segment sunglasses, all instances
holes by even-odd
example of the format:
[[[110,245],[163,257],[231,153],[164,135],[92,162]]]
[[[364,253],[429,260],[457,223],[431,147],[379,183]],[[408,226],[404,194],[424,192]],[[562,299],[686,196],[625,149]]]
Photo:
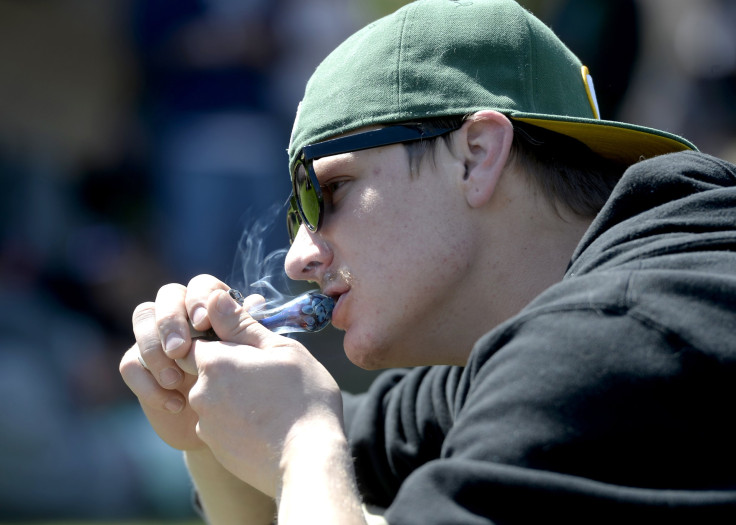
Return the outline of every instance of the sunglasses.
[[[463,124],[461,122],[454,126],[448,127],[440,127],[427,123],[407,123],[390,126],[308,145],[303,148],[291,173],[293,189],[287,214],[287,225],[290,241],[293,243],[299,228],[303,224],[312,232],[317,232],[323,223],[325,211],[323,194],[312,163],[320,158],[396,144],[413,142],[441,136],[456,130]]]

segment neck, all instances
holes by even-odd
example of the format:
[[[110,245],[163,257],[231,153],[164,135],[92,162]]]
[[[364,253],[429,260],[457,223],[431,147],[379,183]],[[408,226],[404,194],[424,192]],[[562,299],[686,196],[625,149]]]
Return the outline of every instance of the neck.
[[[464,334],[464,342],[457,341],[453,347],[465,350],[455,355],[455,364],[465,364],[474,343],[479,337],[515,315],[547,288],[560,281],[563,277],[575,248],[590,224],[592,218],[585,218],[557,209],[540,197],[529,199],[528,195],[522,199],[506,192],[502,203],[490,207],[485,211],[489,216],[482,221],[478,256],[464,282],[464,290],[457,295],[464,303],[458,306],[465,328],[454,332]]]

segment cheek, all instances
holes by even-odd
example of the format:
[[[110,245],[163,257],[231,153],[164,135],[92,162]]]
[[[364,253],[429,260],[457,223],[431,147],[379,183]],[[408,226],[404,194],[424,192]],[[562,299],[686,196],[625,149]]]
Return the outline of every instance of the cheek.
[[[385,201],[372,199],[373,213],[361,223],[361,235],[354,235],[350,240],[351,250],[345,260],[354,278],[350,312],[350,325],[345,337],[345,349],[350,361],[363,368],[372,369],[415,364],[411,359],[416,348],[412,334],[426,331],[426,323],[436,324],[437,305],[445,303],[453,294],[465,274],[468,261],[468,247],[463,241],[463,235],[450,235],[447,230],[440,233],[438,225],[421,213],[395,215]]]
[[[441,217],[433,217],[423,212],[422,203],[416,202],[414,208],[405,208],[399,213],[395,213],[396,208],[386,200],[372,200],[372,213],[363,220],[361,226],[362,235],[356,235],[350,239],[352,249],[346,260],[359,286],[362,312],[371,319],[382,318],[386,315],[397,318],[410,316],[425,303],[431,303],[440,295],[447,293],[466,272],[470,257],[467,235],[451,224],[443,223]]]
[[[381,260],[381,264],[391,263],[394,257],[387,258],[388,254],[396,255],[396,248],[401,246],[408,229],[405,220],[405,212],[400,203],[391,197],[391,191],[369,187],[362,191],[354,207],[355,211],[345,232],[343,245],[352,246],[350,251],[355,253],[351,259],[358,264],[366,263],[370,266]]]
[[[382,201],[381,195],[379,191],[373,187],[369,187],[364,190],[360,194],[356,208],[356,214],[359,220],[370,220],[375,213],[377,208],[381,205]]]
[[[434,173],[424,174],[426,178],[410,179],[408,174],[401,173],[397,177],[407,177],[396,181],[378,177],[383,184],[364,188],[356,202],[355,209],[342,244],[350,247],[349,252],[343,252],[349,256],[351,269],[362,266],[365,271],[379,272],[386,281],[397,280],[414,272],[422,272],[425,278],[434,274],[438,276],[463,270],[464,253],[468,246],[465,228],[458,219],[457,204],[447,190],[427,178],[438,175]]]
[[[372,241],[376,244],[394,247],[400,246],[417,227],[421,221],[425,200],[413,190],[413,184],[383,184],[379,187],[370,187],[362,190],[356,209],[356,217],[361,225],[361,230],[368,230],[364,240]],[[400,176],[409,176],[402,173]]]

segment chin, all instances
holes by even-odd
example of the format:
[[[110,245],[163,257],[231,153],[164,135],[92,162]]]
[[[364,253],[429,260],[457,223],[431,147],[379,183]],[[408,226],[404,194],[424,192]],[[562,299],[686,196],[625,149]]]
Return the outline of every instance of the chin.
[[[425,364],[420,357],[412,353],[411,348],[403,347],[395,342],[372,337],[372,333],[380,333],[384,331],[370,331],[370,335],[359,336],[355,331],[349,331],[345,333],[344,348],[347,357],[355,365],[366,370],[377,370],[390,368],[411,367]]]
[[[365,370],[379,370],[393,367],[394,365],[369,350],[367,351],[351,351],[346,347],[345,351],[348,358],[353,364]]]
[[[378,370],[397,366],[392,359],[393,353],[385,346],[369,337],[360,338],[356,337],[354,333],[346,332],[344,339],[344,349],[347,357],[352,363],[361,368],[367,370]]]

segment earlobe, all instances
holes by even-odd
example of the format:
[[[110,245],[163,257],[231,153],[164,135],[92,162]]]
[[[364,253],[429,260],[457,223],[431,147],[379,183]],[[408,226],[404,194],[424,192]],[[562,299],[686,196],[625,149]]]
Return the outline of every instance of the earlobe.
[[[464,134],[465,172],[463,176],[463,187],[468,204],[474,208],[481,207],[490,200],[505,168],[513,138],[513,127],[506,115],[493,111],[482,111],[472,115],[464,125]]]

